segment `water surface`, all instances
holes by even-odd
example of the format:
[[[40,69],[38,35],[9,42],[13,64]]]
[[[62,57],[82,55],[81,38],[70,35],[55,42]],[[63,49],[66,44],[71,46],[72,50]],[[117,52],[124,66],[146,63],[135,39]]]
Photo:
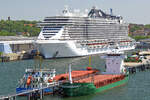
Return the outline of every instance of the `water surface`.
[[[100,93],[92,94],[87,96],[73,97],[68,98],[64,98],[57,96],[46,96],[45,95],[44,100],[149,100],[150,98],[150,71],[148,70],[144,72],[141,72],[131,75],[130,76],[128,83],[120,87],[114,88]],[[36,65],[38,65],[34,63],[38,61],[32,60],[23,60],[21,61],[15,61],[3,63],[0,63],[0,95],[5,95],[16,92],[15,91],[15,89],[18,83],[18,81],[23,75],[26,68],[31,68],[35,66]],[[59,73],[66,73],[64,72],[68,71],[68,66],[71,62],[72,64],[72,68],[73,70],[84,69],[88,66],[88,57],[81,57],[77,58],[73,58],[57,59],[51,59],[43,60],[42,68],[55,68],[58,74]],[[100,59],[100,57],[98,56],[92,56],[92,67],[100,70],[104,70],[104,60]],[[20,99],[20,97],[16,99],[19,100],[26,100],[26,98],[22,97]]]

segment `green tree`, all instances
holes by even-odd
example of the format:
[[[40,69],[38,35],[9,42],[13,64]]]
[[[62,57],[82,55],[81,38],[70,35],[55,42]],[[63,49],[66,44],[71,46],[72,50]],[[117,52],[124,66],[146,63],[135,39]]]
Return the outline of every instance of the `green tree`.
[[[130,29],[129,31],[131,32],[135,32],[135,31],[143,29],[142,28],[142,27],[138,25],[133,25]]]
[[[14,35],[12,36],[16,35],[16,34],[21,32],[22,33],[29,33],[31,37],[32,36],[37,36],[39,34],[40,30],[40,28],[36,27],[36,23],[38,23],[38,21],[33,21],[19,20],[14,21],[10,20],[6,20],[5,22],[5,20],[1,20],[0,23],[0,35],[3,36],[9,36]],[[24,35],[27,36],[29,35]],[[30,25],[31,24],[33,25]]]
[[[143,27],[145,28],[149,28],[150,30],[150,24],[148,24]]]

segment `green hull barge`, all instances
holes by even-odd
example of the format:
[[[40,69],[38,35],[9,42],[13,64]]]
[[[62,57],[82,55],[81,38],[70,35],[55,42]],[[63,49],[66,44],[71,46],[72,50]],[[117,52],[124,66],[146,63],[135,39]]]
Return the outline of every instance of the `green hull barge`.
[[[120,86],[126,83],[127,83],[129,77],[127,75],[124,79],[110,84],[104,85],[106,86],[102,86],[98,88],[95,88],[97,87],[93,84],[95,83],[72,83],[74,84],[68,83],[64,83],[62,86],[63,92],[63,96],[69,97],[78,96],[88,95],[91,94],[101,92],[112,88]]]

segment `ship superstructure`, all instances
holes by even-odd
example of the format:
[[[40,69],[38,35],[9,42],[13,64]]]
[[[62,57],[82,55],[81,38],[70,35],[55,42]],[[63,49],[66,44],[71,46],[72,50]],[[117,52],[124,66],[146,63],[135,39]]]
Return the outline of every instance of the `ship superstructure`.
[[[88,12],[87,10],[83,13],[81,13],[77,10],[73,11],[75,12],[70,12],[67,8],[63,11],[63,15],[58,16],[46,17],[43,22],[39,23],[40,27],[41,27],[41,31],[36,42],[37,46],[39,50],[44,56],[46,58],[61,57],[65,57],[82,56],[94,54],[103,53],[111,51],[117,48],[121,50],[125,50],[134,49],[135,45],[135,41],[132,39],[128,37],[128,23],[124,22],[122,17],[120,16],[115,16],[111,14],[107,14],[105,13],[101,10],[94,7]]]

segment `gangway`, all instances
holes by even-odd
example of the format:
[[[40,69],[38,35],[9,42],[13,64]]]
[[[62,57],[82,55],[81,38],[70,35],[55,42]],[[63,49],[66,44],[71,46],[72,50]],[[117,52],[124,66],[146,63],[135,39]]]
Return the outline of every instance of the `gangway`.
[[[37,100],[38,97],[36,96],[39,95],[40,99],[41,100],[43,99],[44,95],[43,91],[44,93],[44,89],[51,88],[52,88],[54,92],[54,87],[59,86],[59,84],[62,82],[53,82],[55,83],[48,85],[50,86],[44,87],[43,87],[31,90],[26,91],[21,93],[9,94],[4,96],[0,96],[0,100],[16,100],[16,97],[19,96],[23,95],[27,95],[27,100],[31,100],[32,99],[30,98],[34,96],[34,98],[32,98],[33,100]]]

